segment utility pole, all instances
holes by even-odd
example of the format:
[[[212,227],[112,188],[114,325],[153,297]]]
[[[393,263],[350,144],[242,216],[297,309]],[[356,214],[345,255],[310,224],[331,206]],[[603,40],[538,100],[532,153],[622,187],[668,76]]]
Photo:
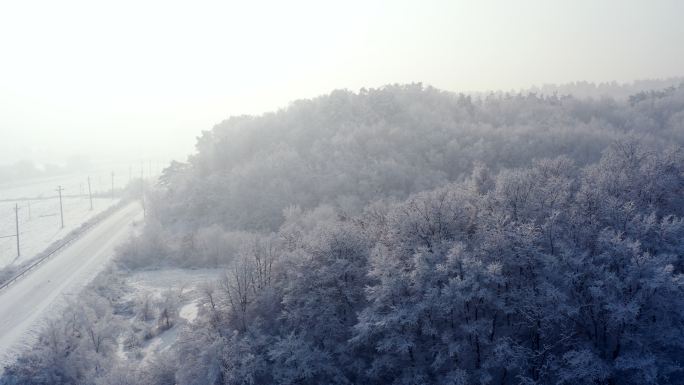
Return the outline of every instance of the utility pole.
[[[92,199],[91,184],[90,178],[89,175],[87,179],[88,185],[88,189],[90,204],[90,209],[92,212],[93,208],[93,203]]]
[[[114,173],[112,170],[111,175],[111,199],[114,199]]]
[[[20,257],[20,241],[19,222],[18,215],[19,209],[18,204],[15,203],[15,219],[16,237],[17,257]]]
[[[63,212],[62,199],[62,191],[63,189],[61,185],[59,186],[58,187],[56,191],[57,191],[59,195],[60,213],[61,224],[61,228],[64,228]]]

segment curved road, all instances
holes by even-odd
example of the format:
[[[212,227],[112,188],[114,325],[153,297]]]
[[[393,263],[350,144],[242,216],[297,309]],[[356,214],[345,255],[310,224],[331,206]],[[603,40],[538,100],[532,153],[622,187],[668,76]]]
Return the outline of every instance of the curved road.
[[[141,218],[142,210],[136,201],[120,209],[88,231],[28,274],[0,292],[0,374],[4,365],[14,360],[17,352],[33,343],[44,320],[58,310],[65,298],[76,294],[88,284],[114,254],[115,247],[130,236],[134,221]]]

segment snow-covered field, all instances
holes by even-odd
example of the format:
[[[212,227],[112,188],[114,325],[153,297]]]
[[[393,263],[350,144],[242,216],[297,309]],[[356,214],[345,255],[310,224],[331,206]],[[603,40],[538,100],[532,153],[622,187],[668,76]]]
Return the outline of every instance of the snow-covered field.
[[[200,285],[209,282],[214,282],[220,279],[224,273],[224,269],[168,269],[134,272],[127,279],[127,283],[138,292],[146,291],[159,296],[162,291],[171,289],[176,290],[181,290],[186,294],[193,292]]]
[[[29,260],[41,252],[52,243],[62,238],[70,232],[94,216],[110,207],[119,200],[110,198],[111,184],[111,175],[103,173],[96,173],[91,176],[91,187],[93,194],[93,210],[90,210],[88,194],[87,176],[76,175],[0,184],[0,268]],[[15,205],[19,206],[19,216],[20,256],[17,256],[16,243]],[[61,228],[59,201],[56,190],[57,186],[63,186],[62,202],[64,216],[64,228]],[[115,177],[115,188],[120,188],[125,184],[123,180],[118,183]]]

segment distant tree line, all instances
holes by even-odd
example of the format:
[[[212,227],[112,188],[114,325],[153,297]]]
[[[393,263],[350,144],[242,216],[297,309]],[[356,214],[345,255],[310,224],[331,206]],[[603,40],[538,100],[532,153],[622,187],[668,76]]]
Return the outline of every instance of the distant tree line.
[[[77,157],[71,157],[66,164],[62,165],[50,163],[42,164],[38,164],[29,160],[21,160],[8,164],[0,164],[0,183],[7,183],[28,180],[26,179],[52,177],[79,171],[88,170],[91,166],[89,159]]]

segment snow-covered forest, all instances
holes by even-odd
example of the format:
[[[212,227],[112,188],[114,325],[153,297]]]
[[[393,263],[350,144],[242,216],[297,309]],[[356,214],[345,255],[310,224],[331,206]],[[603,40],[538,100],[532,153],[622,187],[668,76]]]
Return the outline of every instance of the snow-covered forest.
[[[146,296],[122,302],[115,273],[106,273],[90,292],[50,323],[37,344],[4,370],[3,384],[604,384],[682,384],[684,369],[684,85],[640,92],[627,97],[580,98],[568,95],[531,93],[466,96],[411,83],[353,92],[341,90],[314,99],[296,101],[283,110],[259,116],[235,116],[204,132],[187,162],[172,162],[145,197],[146,227],[119,250],[115,270],[126,273],[170,268],[220,268],[222,278],[202,282],[197,317],[184,324],[171,347],[142,362],[128,359],[123,351],[148,318],[155,318],[160,333],[180,321],[174,295],[166,293],[152,305]],[[135,324],[121,321],[135,316]]]

